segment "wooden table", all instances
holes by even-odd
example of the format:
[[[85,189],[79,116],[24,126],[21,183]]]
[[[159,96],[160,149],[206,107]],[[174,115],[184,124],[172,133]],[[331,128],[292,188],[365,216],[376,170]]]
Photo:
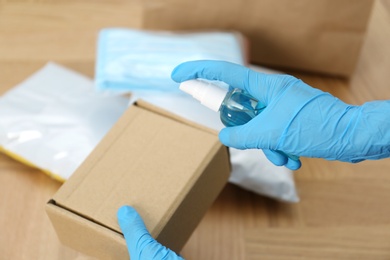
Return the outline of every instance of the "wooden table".
[[[181,253],[189,259],[390,259],[390,160],[370,161],[354,164],[303,158],[303,167],[294,174],[301,202],[296,204],[281,203],[246,191],[232,185],[228,185],[208,212]],[[48,61],[54,61],[93,78],[96,37],[100,28],[113,25],[138,26],[137,9],[133,4],[120,4],[116,1],[48,1],[10,1],[0,1],[0,94],[11,88],[40,68]],[[0,153],[0,259],[88,259],[90,258],[61,245],[44,211],[44,205],[61,184],[35,169],[30,168]],[[358,104],[375,99],[390,99],[390,0],[377,0],[367,37],[355,75],[349,80],[297,73],[292,73],[308,83],[331,93],[349,103]],[[85,15],[92,11],[97,15]]]

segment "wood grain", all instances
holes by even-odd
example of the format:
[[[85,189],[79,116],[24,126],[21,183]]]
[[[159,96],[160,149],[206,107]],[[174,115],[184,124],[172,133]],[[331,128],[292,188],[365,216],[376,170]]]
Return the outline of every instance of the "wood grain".
[[[389,255],[390,245],[389,241],[390,237],[390,226],[377,226],[373,227],[349,227],[327,228],[280,228],[276,229],[268,228],[250,230],[245,233],[246,259],[309,259],[384,259],[389,259]]]

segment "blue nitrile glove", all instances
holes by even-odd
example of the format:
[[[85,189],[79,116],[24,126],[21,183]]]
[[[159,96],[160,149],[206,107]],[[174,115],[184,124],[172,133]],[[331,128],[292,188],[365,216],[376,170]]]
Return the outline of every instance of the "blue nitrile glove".
[[[259,73],[240,65],[221,61],[192,61],[180,64],[172,72],[172,79],[177,82],[200,78],[223,81],[232,87],[244,89],[267,107],[262,112],[246,124],[222,129],[219,134],[220,141],[225,145],[240,149],[247,149],[254,148],[263,149],[268,159],[276,165],[284,165],[292,170],[300,168],[300,163],[274,151],[279,150],[287,154],[299,156],[322,158],[330,160],[337,160],[355,163],[367,159],[378,159],[390,157],[390,100],[368,102],[360,106],[348,105],[330,94],[311,87],[300,80],[292,76]]]
[[[165,247],[152,238],[145,225],[141,217],[133,207],[127,206],[122,206],[117,213],[118,221],[121,229],[124,235],[130,256],[130,260],[142,260],[146,259],[151,260],[159,260],[164,259],[169,260],[173,260],[184,259],[173,251]]]

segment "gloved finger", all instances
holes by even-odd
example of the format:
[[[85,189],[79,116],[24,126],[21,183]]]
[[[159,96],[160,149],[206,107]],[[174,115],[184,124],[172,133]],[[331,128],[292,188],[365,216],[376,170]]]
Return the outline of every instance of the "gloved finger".
[[[127,244],[131,260],[152,259],[183,259],[171,250],[165,247],[159,243],[151,236],[146,227],[141,217],[133,207],[127,206],[123,206],[117,211],[118,222],[123,233]]]
[[[291,170],[298,170],[301,166],[301,161],[299,159],[295,160],[294,160],[290,158],[288,158],[288,162],[285,164],[285,168],[286,167]]]
[[[223,128],[219,133],[219,138],[222,144],[226,146],[231,147],[238,149],[247,149],[258,148],[256,140],[248,141],[252,137],[256,137],[257,133],[254,135],[247,131],[245,125],[240,125],[242,126],[235,126]],[[249,131],[252,129],[248,129]]]
[[[298,159],[292,159],[290,158],[285,154],[283,152],[266,149],[263,149],[263,151],[268,160],[272,162],[274,165],[279,166],[284,166],[291,170],[298,170],[301,166],[301,161]]]
[[[242,125],[227,127],[222,129],[219,133],[219,138],[222,144],[226,146],[231,147],[238,149],[271,149],[277,145],[277,138],[271,138],[269,134],[273,131],[266,127],[258,127],[259,122],[268,122],[265,113],[261,113],[253,119],[246,123]]]
[[[143,249],[147,244],[152,243],[157,243],[150,235],[144,224],[142,219],[135,209],[129,206],[123,206],[117,211],[118,222],[123,233],[126,241],[131,259],[141,259]]]
[[[298,156],[293,155],[289,154],[286,154],[285,152],[278,150],[276,150],[276,152],[287,157],[288,161],[286,162],[285,166],[291,170],[296,170],[300,168],[301,166],[301,162]]]
[[[258,91],[259,86],[257,83],[259,76],[265,76],[266,74],[256,72],[244,66],[230,62],[209,60],[200,60],[196,61],[191,61],[182,63],[173,69],[171,76],[173,80],[180,83],[181,82],[192,79],[201,78],[209,80],[217,80],[222,81],[231,86],[231,87],[244,89],[251,93],[253,90],[250,88],[254,88]]]
[[[271,161],[274,165],[279,166],[283,166],[287,164],[289,160],[289,158],[285,155],[284,154],[273,150],[267,149],[263,149],[263,152],[269,161]]]

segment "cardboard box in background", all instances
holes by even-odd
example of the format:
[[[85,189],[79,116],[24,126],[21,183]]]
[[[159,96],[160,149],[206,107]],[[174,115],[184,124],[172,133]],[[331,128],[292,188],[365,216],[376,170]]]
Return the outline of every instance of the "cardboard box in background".
[[[294,0],[259,0],[255,1],[247,0],[212,1],[208,0],[154,0],[143,2],[144,6],[143,27],[150,29],[180,30],[187,29],[223,29],[239,31],[249,38],[251,49],[251,63],[280,68],[288,68],[346,77],[350,76],[354,71],[361,49],[374,0]]]
[[[71,177],[59,190],[48,203],[46,209],[59,238],[62,243],[86,254],[103,259],[128,259],[128,251],[116,218],[116,211],[123,205],[133,205],[143,218],[148,229],[157,240],[176,252],[180,251],[205,213],[227,182],[230,172],[228,150],[220,143],[216,132],[187,121],[156,108],[141,101],[136,105],[131,106],[86,160]]]

